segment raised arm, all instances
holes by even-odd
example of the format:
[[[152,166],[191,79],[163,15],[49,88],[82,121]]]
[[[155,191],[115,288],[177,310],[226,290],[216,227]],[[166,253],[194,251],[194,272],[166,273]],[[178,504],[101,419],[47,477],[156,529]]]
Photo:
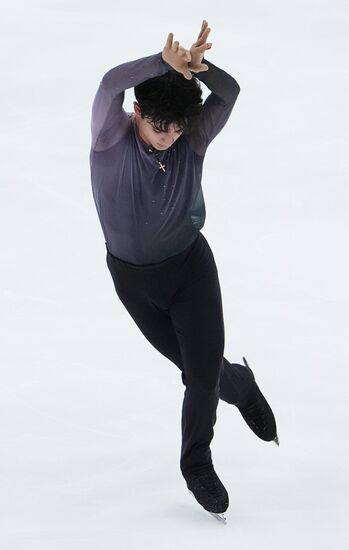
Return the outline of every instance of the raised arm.
[[[124,91],[137,85],[152,77],[160,76],[172,68],[162,59],[162,52],[159,53],[121,64],[109,70],[103,77],[101,81],[92,105],[92,114],[91,125],[92,143],[91,147],[96,151],[100,151],[105,150],[116,144],[124,135],[126,131],[128,120],[127,112],[123,109],[124,95]]]
[[[209,144],[225,125],[231,113],[234,106],[240,90],[240,86],[234,78],[222,69],[217,67],[206,59],[202,60],[208,67],[207,71],[196,73],[195,77],[205,84],[211,91],[210,95],[206,99],[203,105],[203,109],[193,130],[185,136],[191,148],[198,154],[203,156]]]
[[[197,75],[194,75],[212,91],[204,103],[202,111],[195,127],[186,137],[189,144],[194,151],[203,156],[209,144],[225,125],[230,115],[240,91],[239,85],[233,77],[204,58],[204,52],[212,48],[212,42],[207,42],[208,36],[211,30],[208,24],[207,20],[203,20],[197,40],[192,45],[190,49],[190,55],[191,59],[187,67]]]
[[[173,33],[169,33],[162,52],[122,64],[111,69],[103,76],[93,102],[91,126],[92,140],[92,149],[99,151],[105,150],[116,144],[125,134],[128,122],[128,116],[122,106],[126,89],[131,88],[153,77],[160,76],[173,69],[181,73],[188,79],[192,78],[191,72],[188,67],[188,62],[191,58],[190,53],[177,41],[173,41]],[[204,69],[199,65],[193,72]]]

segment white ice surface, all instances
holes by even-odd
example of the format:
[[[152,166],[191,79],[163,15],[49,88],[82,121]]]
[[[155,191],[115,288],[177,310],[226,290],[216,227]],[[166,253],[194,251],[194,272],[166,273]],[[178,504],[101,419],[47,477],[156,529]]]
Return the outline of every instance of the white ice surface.
[[[348,2],[323,0],[261,1],[152,3],[145,2],[29,0],[1,6],[1,91],[0,310],[1,314],[0,381],[0,547],[5,550],[155,549],[174,550],[225,548],[272,550],[347,548],[348,488],[348,172]],[[212,448],[216,470],[231,495],[226,525],[219,524],[192,499],[179,472],[180,418],[183,390],[179,370],[149,344],[117,298],[105,260],[105,246],[92,195],[89,170],[90,108],[102,74],[117,64],[161,51],[169,31],[188,48],[195,41],[203,18],[210,22],[213,47],[206,57],[235,76],[242,89],[228,124],[211,144],[206,157],[202,182],[208,215],[203,231],[213,250],[219,270],[224,309],[226,336],[225,357],[238,363],[245,354],[277,416],[280,447],[256,439],[235,408],[220,401]],[[131,111],[133,93],[128,91],[124,105]]]

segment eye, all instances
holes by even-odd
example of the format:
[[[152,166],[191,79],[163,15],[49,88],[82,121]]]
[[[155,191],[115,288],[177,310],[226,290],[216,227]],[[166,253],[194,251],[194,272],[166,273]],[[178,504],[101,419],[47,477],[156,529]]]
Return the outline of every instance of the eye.
[[[153,131],[156,133],[162,133],[162,132],[166,133],[165,131],[158,128],[154,126],[151,126]],[[176,130],[176,133],[179,134],[183,133],[184,129],[180,129]]]
[[[150,125],[152,129],[155,133],[159,133],[161,132],[161,128],[159,128],[155,126],[152,124]]]

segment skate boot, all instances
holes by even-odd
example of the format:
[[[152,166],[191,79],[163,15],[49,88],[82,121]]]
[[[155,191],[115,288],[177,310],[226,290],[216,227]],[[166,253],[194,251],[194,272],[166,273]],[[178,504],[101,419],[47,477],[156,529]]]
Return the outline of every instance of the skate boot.
[[[277,435],[276,422],[273,412],[256,383],[255,384],[255,391],[246,404],[242,405],[238,403],[236,405],[244,419],[253,432],[260,438],[265,441],[274,441],[279,447],[279,440]],[[243,358],[244,364],[249,374],[255,383],[255,377],[244,356]]]
[[[229,499],[227,491],[218,477],[214,469],[213,465],[210,463],[191,468],[190,470],[182,471],[183,476],[186,482],[189,491],[201,506],[217,519],[227,521],[224,513],[227,509],[229,505]]]

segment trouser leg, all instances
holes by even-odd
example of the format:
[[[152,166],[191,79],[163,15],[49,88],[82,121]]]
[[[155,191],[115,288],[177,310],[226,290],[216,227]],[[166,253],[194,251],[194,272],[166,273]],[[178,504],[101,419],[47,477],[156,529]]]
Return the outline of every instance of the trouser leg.
[[[142,273],[119,271],[119,264],[108,254],[107,263],[114,282],[115,289],[120,299],[148,341],[182,371],[182,381],[186,385],[182,409],[182,429],[181,468],[188,468],[192,465],[212,460],[209,446],[214,434],[213,427],[216,421],[216,410],[219,398],[229,403],[239,402],[249,382],[239,375],[239,370],[245,369],[240,365],[232,365],[223,357],[224,339],[224,328],[221,296],[217,271],[212,270],[198,280],[186,286],[177,292],[171,306],[167,309],[160,308],[149,296],[149,281],[144,287]],[[154,284],[162,280],[154,277]]]
[[[170,308],[170,313],[182,356],[182,379],[186,386],[182,410],[182,443],[180,461],[181,470],[186,470],[193,466],[211,461],[210,443],[214,435],[214,425],[216,421],[216,413],[219,397],[221,372],[223,367],[224,335],[224,326],[221,295],[217,271],[210,271],[201,278],[178,292]]]
[[[182,380],[185,385],[185,376],[183,372],[183,362],[177,334],[170,316],[169,312],[157,307],[147,296],[145,291],[139,283],[139,279],[133,279],[124,272],[119,272],[115,260],[107,253],[107,264],[113,280],[115,289],[120,300],[150,344],[179,368],[182,373]],[[219,398],[227,403],[232,404],[243,402],[245,396],[250,389],[251,383],[250,378],[246,376],[246,370],[243,365],[231,363],[224,356],[221,370],[219,388]]]

